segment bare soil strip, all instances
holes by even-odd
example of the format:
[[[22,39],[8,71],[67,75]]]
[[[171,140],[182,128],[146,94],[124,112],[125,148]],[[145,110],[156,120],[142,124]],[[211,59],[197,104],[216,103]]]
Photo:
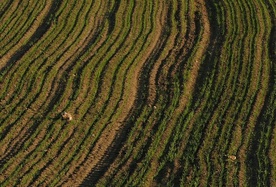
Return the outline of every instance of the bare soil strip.
[[[138,81],[139,73],[144,64],[145,63],[139,63],[135,68],[134,74],[130,76],[133,82],[125,84],[128,85],[132,85],[131,88],[125,97],[127,102],[123,102],[123,110],[121,113],[120,117],[116,119],[117,122],[110,124],[109,127],[105,128],[100,138],[97,142],[93,150],[92,149],[91,159],[92,159],[89,165],[92,166],[92,174],[94,170],[100,170],[100,168],[94,168],[97,166],[105,165],[104,164],[102,160],[107,156],[112,156],[112,152],[109,147],[113,147],[112,143],[114,142],[118,143],[118,137],[123,136],[121,133],[124,123],[121,123],[128,117],[136,97],[137,81]],[[155,42],[151,43],[151,46],[148,47],[147,52],[148,54],[153,50],[155,45],[158,40],[160,33],[157,36],[155,32]],[[97,155],[103,155],[98,157],[93,156],[97,153]],[[71,178],[74,180],[75,176]],[[142,60],[146,62],[146,59]],[[89,183],[89,177],[87,180]],[[109,154],[107,155],[105,156],[105,154]],[[103,154],[98,154],[101,153]]]

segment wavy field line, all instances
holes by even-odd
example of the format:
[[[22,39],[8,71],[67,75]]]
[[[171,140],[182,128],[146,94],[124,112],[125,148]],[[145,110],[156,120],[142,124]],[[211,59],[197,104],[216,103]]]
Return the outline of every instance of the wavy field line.
[[[34,21],[34,22],[27,32],[25,33],[17,43],[21,45],[17,45],[10,49],[9,49],[8,53],[4,54],[1,58],[0,65],[0,70],[7,65],[8,61],[12,58],[11,57],[15,55],[15,51],[16,52],[22,48],[26,42],[27,41],[33,36],[40,25],[41,23],[38,21]],[[42,16],[43,18],[48,12],[51,6],[51,3],[46,3],[46,6],[40,13],[37,17],[38,20],[42,20]]]
[[[177,186],[275,186],[276,166],[275,149],[276,145],[275,66],[276,3],[272,0],[228,0],[224,1],[204,0],[135,1],[131,0],[87,1],[65,0],[59,1],[7,0],[0,3],[0,186]],[[63,111],[71,115],[70,120],[64,118]]]

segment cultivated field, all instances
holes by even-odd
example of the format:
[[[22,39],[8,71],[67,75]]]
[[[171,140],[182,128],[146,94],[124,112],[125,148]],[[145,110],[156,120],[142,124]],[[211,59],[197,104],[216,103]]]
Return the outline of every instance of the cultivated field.
[[[147,187],[166,186],[258,186],[263,187],[276,186],[276,0],[270,0],[72,0],[0,0],[0,187],[63,186],[67,187],[84,186],[143,186]]]

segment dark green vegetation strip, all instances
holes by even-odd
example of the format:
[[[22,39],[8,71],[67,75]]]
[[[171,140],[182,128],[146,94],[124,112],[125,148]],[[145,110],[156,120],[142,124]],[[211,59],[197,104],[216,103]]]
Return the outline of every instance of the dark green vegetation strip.
[[[272,0],[227,0],[223,1],[207,0],[131,1],[125,0],[89,1],[65,0],[61,1],[2,0],[0,6],[0,186],[257,186],[276,186],[276,179],[276,63],[276,3]],[[64,111],[72,116],[71,121],[62,117]]]

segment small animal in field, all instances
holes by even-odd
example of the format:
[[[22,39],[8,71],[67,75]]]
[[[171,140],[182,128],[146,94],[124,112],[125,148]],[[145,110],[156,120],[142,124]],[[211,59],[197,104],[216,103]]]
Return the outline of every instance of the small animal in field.
[[[236,161],[237,159],[237,157],[233,155],[226,155],[226,157],[227,157],[229,161]]]
[[[63,112],[62,114],[62,118],[67,121],[69,122],[70,121],[73,119],[71,114],[66,112]]]

